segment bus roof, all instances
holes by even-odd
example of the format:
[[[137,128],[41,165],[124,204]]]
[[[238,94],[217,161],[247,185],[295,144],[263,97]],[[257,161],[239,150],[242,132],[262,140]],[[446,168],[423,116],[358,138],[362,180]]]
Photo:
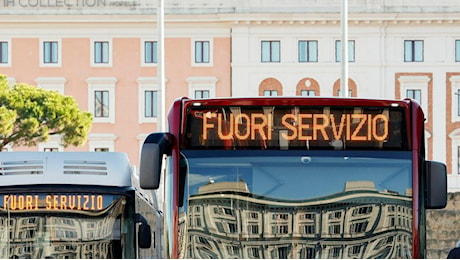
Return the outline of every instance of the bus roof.
[[[220,98],[198,99],[192,99],[185,97],[176,99],[176,102],[180,100],[185,103],[197,105],[216,106],[227,106],[231,105],[240,106],[249,106],[253,105],[262,106],[300,106],[298,105],[307,106],[396,106],[400,106],[407,107],[411,103],[416,101],[408,98],[400,100],[354,97],[350,98],[336,97],[300,96],[294,96],[290,97],[286,96],[263,96],[261,97],[236,97]]]
[[[111,152],[0,152],[0,186],[54,184],[89,185],[127,187],[132,185],[130,161],[125,153]]]

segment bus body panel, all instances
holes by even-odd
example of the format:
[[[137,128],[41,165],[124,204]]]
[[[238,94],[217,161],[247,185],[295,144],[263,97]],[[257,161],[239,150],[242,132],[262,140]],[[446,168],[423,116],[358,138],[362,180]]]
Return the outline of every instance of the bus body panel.
[[[5,186],[31,184],[67,184],[71,183],[77,185],[100,185],[120,187],[127,187],[132,185],[131,179],[131,170],[127,155],[123,153],[73,152],[59,152],[55,153],[39,152],[2,152],[0,158],[0,186]],[[130,174],[122,174],[126,172]]]

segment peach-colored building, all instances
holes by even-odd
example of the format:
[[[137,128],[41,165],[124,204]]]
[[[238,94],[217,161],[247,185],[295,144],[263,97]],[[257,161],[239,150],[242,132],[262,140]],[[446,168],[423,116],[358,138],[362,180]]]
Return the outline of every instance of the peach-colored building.
[[[54,5],[61,3],[62,7],[53,7],[46,11],[54,15],[29,15],[36,1],[15,1],[3,1],[2,11],[10,10],[10,14],[0,14],[0,40],[6,55],[5,62],[0,64],[0,73],[8,76],[11,84],[24,82],[48,89],[52,89],[74,97],[82,110],[92,111],[94,118],[92,128],[85,146],[62,148],[59,137],[53,137],[46,143],[41,144],[37,147],[10,147],[9,150],[74,151],[116,151],[127,152],[133,165],[138,165],[140,148],[145,137],[156,130],[160,120],[158,105],[160,101],[160,89],[157,74],[158,62],[156,50],[158,46],[158,33],[155,12],[144,14],[139,10],[127,15],[121,14],[130,7],[115,8],[110,5],[119,2],[106,0],[97,2],[106,4],[96,11],[96,7],[80,7],[80,12],[92,12],[96,14],[72,14],[73,10],[66,10],[65,3],[76,5],[86,3],[90,1],[70,1],[64,2],[54,1]],[[184,22],[177,25],[169,23],[166,26],[165,52],[166,110],[174,99],[181,96],[213,97],[214,96],[230,96],[230,29],[212,24]],[[104,15],[107,10],[115,14]],[[62,11],[65,15],[55,15]]]

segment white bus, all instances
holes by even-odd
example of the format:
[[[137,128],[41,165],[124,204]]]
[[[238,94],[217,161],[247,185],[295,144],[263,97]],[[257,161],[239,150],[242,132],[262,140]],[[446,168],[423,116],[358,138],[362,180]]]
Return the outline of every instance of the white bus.
[[[162,214],[158,209],[155,193],[138,188],[138,178],[130,165],[127,155],[123,153],[105,152],[0,152],[0,258],[83,258],[158,258],[162,250],[161,234]]]

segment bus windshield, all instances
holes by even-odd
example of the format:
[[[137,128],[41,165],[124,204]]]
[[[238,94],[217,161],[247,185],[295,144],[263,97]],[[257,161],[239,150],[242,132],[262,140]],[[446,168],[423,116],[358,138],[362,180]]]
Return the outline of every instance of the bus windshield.
[[[133,228],[129,228],[133,213],[126,205],[130,205],[134,203],[127,203],[127,197],[121,195],[103,194],[39,192],[37,193],[8,193],[0,194],[0,238],[2,242],[0,246],[0,258],[76,258],[80,259],[97,258],[135,258],[133,249],[122,253],[122,248],[134,248]]]
[[[222,151],[182,150],[188,166],[188,173],[185,188],[185,203],[181,209],[183,220],[180,224],[187,226],[178,230],[188,230],[188,246],[184,252],[186,258],[406,258],[412,258],[412,178],[411,153],[407,151],[238,151],[231,150]]]

